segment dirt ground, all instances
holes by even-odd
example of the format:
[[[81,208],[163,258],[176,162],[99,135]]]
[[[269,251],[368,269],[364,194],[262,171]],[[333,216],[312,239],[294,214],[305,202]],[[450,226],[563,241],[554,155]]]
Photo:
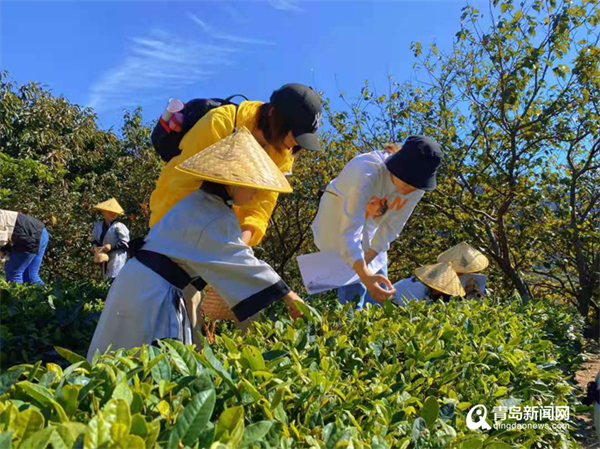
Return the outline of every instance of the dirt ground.
[[[581,391],[581,396],[585,396],[588,382],[595,381],[596,376],[600,370],[600,349],[596,345],[588,355],[588,360],[584,362],[582,368],[575,376],[575,380],[579,386]],[[593,411],[592,413],[578,414],[576,416],[581,426],[576,433],[581,448],[588,449],[600,449],[600,444],[596,436],[593,419]]]

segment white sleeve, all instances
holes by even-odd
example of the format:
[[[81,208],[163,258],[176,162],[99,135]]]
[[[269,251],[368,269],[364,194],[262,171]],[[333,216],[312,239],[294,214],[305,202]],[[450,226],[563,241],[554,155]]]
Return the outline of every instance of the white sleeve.
[[[115,232],[117,236],[117,244],[120,243],[128,244],[130,240],[130,233],[126,225],[120,222],[115,224]]]
[[[364,252],[362,247],[363,231],[366,220],[366,207],[373,189],[373,178],[377,175],[377,171],[372,164],[361,164],[351,161],[345,168],[336,180],[336,190],[343,198],[342,213],[340,217],[340,243],[340,255],[351,268],[357,260],[364,259]]]
[[[276,272],[266,263],[256,258],[251,248],[243,243],[239,226],[234,214],[216,219],[201,232],[195,251],[190,251],[187,260],[178,260],[174,258],[191,275],[200,277],[220,295],[236,315],[238,319],[242,321],[260,311],[271,303],[281,299],[291,291]]]
[[[359,188],[353,188],[344,195],[342,214],[340,218],[340,254],[347,264],[352,267],[356,261],[364,258],[364,252],[362,248],[362,243],[363,231],[365,224],[365,214],[367,201],[366,197]]]

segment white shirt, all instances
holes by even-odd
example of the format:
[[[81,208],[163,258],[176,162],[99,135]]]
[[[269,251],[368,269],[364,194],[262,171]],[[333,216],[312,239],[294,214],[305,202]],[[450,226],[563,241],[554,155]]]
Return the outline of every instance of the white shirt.
[[[384,164],[389,154],[383,150],[360,155],[351,160],[337,177],[328,186],[321,199],[318,213],[312,226],[315,244],[321,251],[339,250],[342,258],[351,266],[358,260],[364,259],[364,252],[371,248],[379,254],[387,252],[391,243],[398,237],[418,202],[424,194],[424,190],[416,190],[406,195],[399,194],[392,181],[390,172]],[[383,216],[374,219],[366,216],[366,206],[369,201],[386,199],[389,209]]]
[[[391,299],[396,304],[402,306],[406,305],[411,301],[430,300],[430,288],[422,283],[414,276],[411,277],[403,279],[394,284],[393,286],[396,291]]]

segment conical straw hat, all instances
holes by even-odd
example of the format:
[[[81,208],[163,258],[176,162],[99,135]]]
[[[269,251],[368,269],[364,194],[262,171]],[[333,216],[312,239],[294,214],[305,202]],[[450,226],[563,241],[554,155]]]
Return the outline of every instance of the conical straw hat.
[[[460,274],[465,273],[473,273],[481,271],[488,267],[489,261],[487,257],[482,253],[467,243],[466,242],[462,242],[439,255],[437,259],[440,262],[446,262],[451,263],[455,271]]]
[[[100,203],[94,206],[94,209],[116,213],[120,215],[124,214],[124,211],[115,198],[111,198],[108,200]]]
[[[465,292],[463,287],[457,274],[450,263],[444,262],[436,264],[420,267],[414,272],[417,278],[426,285],[445,294],[452,296],[464,296]]]
[[[250,132],[244,127],[238,131],[219,141],[178,165],[176,169],[202,179],[228,185],[239,186],[285,193],[292,192],[292,188],[283,174]]]

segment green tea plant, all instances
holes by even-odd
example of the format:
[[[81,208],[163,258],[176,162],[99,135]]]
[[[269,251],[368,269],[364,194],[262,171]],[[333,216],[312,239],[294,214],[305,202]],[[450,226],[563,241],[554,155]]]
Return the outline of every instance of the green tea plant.
[[[413,304],[401,310],[390,303],[360,312],[332,304],[326,294],[317,300],[328,304],[328,310],[304,306],[306,318],[292,322],[286,319],[258,321],[244,338],[236,331],[223,331],[212,346],[205,342],[201,352],[170,339],[153,346],[94,356],[91,363],[69,349],[56,349],[71,365],[64,368],[54,363],[30,363],[14,366],[0,376],[0,446],[16,448],[120,447],[125,448],[381,448],[540,448],[577,447],[568,430],[470,431],[465,424],[467,411],[474,405],[566,405],[573,408],[576,402],[569,376],[578,362],[581,323],[563,307],[537,301],[524,305],[519,301],[494,299],[431,304]]]
[[[108,284],[97,282],[83,282],[63,281],[41,287],[10,283],[0,280],[0,368],[26,362],[32,363],[40,360],[57,363],[61,358],[55,350],[53,346],[63,346],[82,354],[86,352],[102,308],[108,289]]]

